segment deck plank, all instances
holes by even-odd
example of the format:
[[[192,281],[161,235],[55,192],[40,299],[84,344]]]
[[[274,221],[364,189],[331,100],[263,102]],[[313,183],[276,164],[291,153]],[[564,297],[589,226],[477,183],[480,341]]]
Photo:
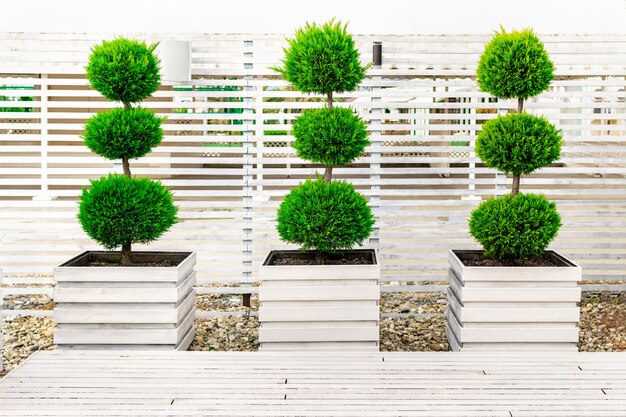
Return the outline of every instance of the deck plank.
[[[549,417],[626,416],[626,353],[493,352],[427,353],[338,353],[243,352],[63,351],[41,351],[0,380],[0,417],[116,416],[175,417],[208,416],[259,417],[334,416],[341,417],[442,416]]]

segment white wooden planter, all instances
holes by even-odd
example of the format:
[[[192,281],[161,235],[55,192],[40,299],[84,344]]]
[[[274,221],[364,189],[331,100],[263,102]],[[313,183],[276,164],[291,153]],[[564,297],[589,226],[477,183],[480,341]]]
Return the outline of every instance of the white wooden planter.
[[[119,257],[119,252],[86,252],[54,269],[55,288],[54,297],[56,304],[54,315],[57,326],[54,336],[55,343],[61,348],[154,348],[186,350],[194,337],[195,301],[195,253],[165,252],[132,252],[135,263],[155,256],[179,262],[175,267],[149,267],[85,266],[90,257]]]
[[[558,253],[547,251],[561,267],[489,267],[465,266],[457,255],[470,252],[481,253],[481,251],[450,251],[449,253],[449,279],[446,333],[453,350],[486,349],[548,349],[577,350],[579,310],[576,303],[580,301],[581,291],[577,284],[582,278],[581,268]]]
[[[260,328],[259,332],[260,350],[268,350],[292,349],[297,350],[315,349],[324,350],[337,350],[341,349],[378,351],[379,347],[379,309],[380,289],[379,285],[380,269],[377,254],[374,250],[363,250],[371,253],[375,263],[371,265],[334,265],[276,266],[268,265],[277,251],[271,252],[264,263],[260,268],[259,311]]]

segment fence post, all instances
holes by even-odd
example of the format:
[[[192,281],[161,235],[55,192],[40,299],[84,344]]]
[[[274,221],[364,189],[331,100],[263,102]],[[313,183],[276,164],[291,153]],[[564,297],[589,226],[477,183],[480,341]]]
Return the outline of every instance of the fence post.
[[[40,149],[40,166],[41,172],[40,176],[41,180],[40,194],[33,197],[33,201],[50,201],[48,171],[48,135],[49,131],[48,108],[48,74],[40,74],[41,83],[40,88]]]
[[[470,96],[469,98],[462,100],[468,104],[470,117],[469,126],[470,127],[467,131],[469,140],[468,143],[470,150],[468,154],[471,160],[468,164],[469,171],[468,176],[469,181],[468,188],[468,195],[462,197],[462,200],[467,201],[482,201],[481,197],[476,195],[476,186],[475,182],[476,176],[476,163],[472,160],[476,158],[475,147],[477,131],[472,128],[476,126],[476,113],[477,115],[476,107],[472,107],[472,99]]]
[[[254,99],[251,93],[254,88],[252,81],[254,77],[249,70],[253,70],[253,52],[254,42],[251,40],[244,40],[243,49],[243,65],[245,74],[243,78],[246,82],[243,88],[243,185],[243,244],[244,248],[243,255],[243,286],[250,286],[252,271],[252,246],[253,188],[252,184],[253,180],[253,164],[255,139],[254,134]],[[242,304],[247,307],[250,307],[250,294],[242,294]]]
[[[380,247],[379,225],[380,217],[380,170],[381,166],[380,161],[381,155],[380,150],[381,142],[382,108],[379,106],[382,102],[380,95],[381,86],[375,84],[381,81],[381,75],[373,75],[370,80],[374,83],[371,87],[370,130],[370,140],[373,150],[370,154],[370,206],[374,212],[376,223],[375,223],[369,240],[372,247],[376,249]],[[373,70],[379,70],[382,65],[382,42],[373,42]]]

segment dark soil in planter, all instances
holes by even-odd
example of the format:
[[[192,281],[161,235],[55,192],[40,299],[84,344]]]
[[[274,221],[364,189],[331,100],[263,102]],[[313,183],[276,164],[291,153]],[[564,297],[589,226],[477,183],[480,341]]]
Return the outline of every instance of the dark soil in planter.
[[[465,266],[494,267],[565,267],[572,266],[559,256],[552,251],[547,251],[542,255],[530,258],[526,260],[498,260],[485,257],[481,251],[453,251]]]
[[[343,252],[340,254],[325,254],[324,261],[324,265],[372,265],[376,264],[376,259],[373,250],[352,250]],[[315,256],[315,252],[311,251],[304,252],[298,251],[272,251],[264,263],[264,265],[278,266],[281,265],[316,265]]]
[[[132,264],[127,267],[176,267],[191,254],[187,252],[139,252],[132,252]],[[101,267],[114,267],[127,266],[120,264],[121,258],[121,253],[114,251],[88,251],[81,254],[60,266]]]

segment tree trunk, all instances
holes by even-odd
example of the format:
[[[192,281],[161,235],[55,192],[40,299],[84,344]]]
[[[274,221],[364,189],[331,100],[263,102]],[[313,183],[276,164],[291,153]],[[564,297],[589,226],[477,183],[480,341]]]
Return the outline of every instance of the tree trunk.
[[[524,99],[520,98],[518,98],[518,104],[517,113],[522,113],[523,109],[524,101]]]
[[[316,265],[323,265],[324,263],[324,254],[320,251],[315,251],[315,261]]]
[[[121,265],[126,266],[132,265],[131,254],[131,243],[127,243],[122,245],[121,256]]]
[[[513,178],[512,189],[512,193],[511,193],[513,197],[517,195],[519,192],[521,175],[514,175]]]
[[[128,158],[124,157],[122,159],[123,171],[124,175],[128,177],[131,177],[130,167]]]
[[[326,166],[325,169],[324,175],[324,179],[326,183],[330,183],[332,180],[332,171],[333,167],[331,166]]]
[[[324,179],[326,183],[331,183],[332,179],[332,171],[333,167],[331,166],[326,166],[325,169],[324,175]],[[327,107],[330,111],[333,107],[333,99],[332,92],[331,92],[327,94]]]

